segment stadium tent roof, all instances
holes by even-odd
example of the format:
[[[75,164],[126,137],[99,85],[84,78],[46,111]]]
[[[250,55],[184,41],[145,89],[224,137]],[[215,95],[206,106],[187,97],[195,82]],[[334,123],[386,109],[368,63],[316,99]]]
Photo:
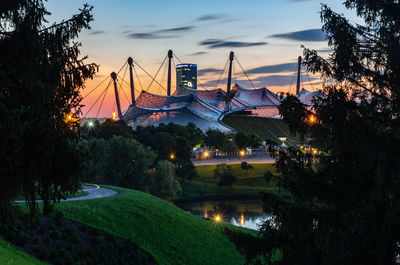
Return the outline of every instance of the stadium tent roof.
[[[318,90],[311,92],[303,88],[300,92],[298,96],[297,96],[300,101],[301,102],[306,105],[308,106],[312,106],[313,104],[313,100],[318,100],[319,98],[323,98],[326,96],[322,91]]]
[[[247,89],[235,84],[232,90],[235,94],[228,107],[225,101],[226,92],[221,89],[205,90],[198,90],[185,87],[180,87],[173,96],[166,96],[153,94],[145,91],[142,91],[136,101],[136,105],[128,108],[123,114],[123,119],[132,127],[152,125],[156,126],[162,123],[166,124],[171,122],[182,125],[185,125],[191,122],[195,123],[201,130],[205,131],[210,128],[217,129],[226,132],[234,130],[221,122],[222,118],[227,114],[244,111],[251,115],[265,117],[276,118],[280,118],[278,107],[280,104],[280,97],[266,88],[252,89]],[[299,100],[310,107],[314,98],[322,97],[326,96],[320,91],[311,92],[304,89],[298,95]]]
[[[130,127],[135,128],[138,126],[146,126],[150,125],[157,126],[162,123],[167,124],[171,122],[182,125],[186,125],[191,122],[196,124],[201,130],[205,131],[208,129],[217,129],[223,132],[228,132],[233,130],[231,128],[221,123],[219,119],[221,112],[204,102],[195,97],[193,94],[174,96],[165,96],[157,95],[142,91],[137,100],[136,106],[131,105],[123,114],[123,120],[125,120]]]

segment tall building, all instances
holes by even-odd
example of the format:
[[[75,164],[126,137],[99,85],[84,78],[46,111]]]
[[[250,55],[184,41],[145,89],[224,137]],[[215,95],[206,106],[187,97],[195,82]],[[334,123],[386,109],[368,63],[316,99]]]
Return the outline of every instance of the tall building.
[[[195,64],[180,64],[176,65],[176,82],[177,80],[176,88],[178,92],[182,86],[193,89],[197,89],[197,65]]]

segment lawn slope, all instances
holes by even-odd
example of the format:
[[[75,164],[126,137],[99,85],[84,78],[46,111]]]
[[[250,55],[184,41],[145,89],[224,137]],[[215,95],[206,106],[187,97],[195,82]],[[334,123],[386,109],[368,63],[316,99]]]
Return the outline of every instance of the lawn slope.
[[[145,193],[137,191],[114,187],[109,187],[118,191],[117,195],[112,197],[85,201],[64,202],[57,205],[57,209],[62,211],[66,217],[71,219],[111,233],[119,236],[129,238],[143,248],[153,254],[159,264],[244,264],[244,259],[221,230],[223,226],[231,226],[227,224],[216,224],[211,221],[206,221],[196,216],[187,213],[172,204]]]
[[[15,247],[11,244],[7,242],[0,238],[0,264],[5,265],[44,265],[44,263],[40,262],[40,261],[19,249]]]

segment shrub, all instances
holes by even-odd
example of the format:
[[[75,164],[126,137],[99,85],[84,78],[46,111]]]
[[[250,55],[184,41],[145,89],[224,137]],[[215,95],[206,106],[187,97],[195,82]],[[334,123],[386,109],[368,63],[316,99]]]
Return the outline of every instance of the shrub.
[[[59,240],[60,239],[60,235],[59,231],[55,230],[52,230],[49,235],[51,238],[51,239],[55,240]]]

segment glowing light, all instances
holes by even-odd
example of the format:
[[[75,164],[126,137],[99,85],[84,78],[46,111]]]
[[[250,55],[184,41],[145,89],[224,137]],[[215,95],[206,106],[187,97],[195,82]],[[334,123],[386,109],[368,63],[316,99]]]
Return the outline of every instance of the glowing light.
[[[316,149],[312,149],[312,152],[314,155],[317,154],[318,150]]]
[[[71,121],[72,119],[72,115],[70,113],[68,116],[68,120]]]
[[[240,222],[241,226],[243,226],[245,222],[243,213],[241,216]]]
[[[214,219],[215,219],[216,222],[221,222],[222,219],[220,215],[216,215]]]
[[[88,123],[88,127],[91,128],[94,126],[94,122],[93,121],[89,121]]]
[[[309,117],[309,123],[312,124],[316,123],[317,119],[315,115],[313,114],[312,113]]]
[[[209,155],[209,154],[206,150],[203,154],[206,159]]]
[[[240,153],[241,156],[244,156],[245,155],[245,151],[243,150],[241,150]]]
[[[113,112],[112,115],[112,119],[115,120],[116,120],[116,112]]]
[[[172,155],[171,153],[170,158],[172,161],[175,157],[175,155],[173,154]]]

